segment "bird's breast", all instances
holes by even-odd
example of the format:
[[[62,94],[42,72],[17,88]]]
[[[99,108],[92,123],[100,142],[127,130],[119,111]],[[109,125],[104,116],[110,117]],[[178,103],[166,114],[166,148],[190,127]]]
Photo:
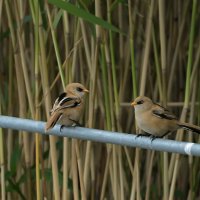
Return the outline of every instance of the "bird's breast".
[[[174,120],[163,119],[159,118],[147,113],[143,113],[145,114],[136,115],[136,121],[138,125],[138,127],[147,133],[157,136],[162,136],[169,132],[175,131],[178,128],[176,124],[176,121]]]

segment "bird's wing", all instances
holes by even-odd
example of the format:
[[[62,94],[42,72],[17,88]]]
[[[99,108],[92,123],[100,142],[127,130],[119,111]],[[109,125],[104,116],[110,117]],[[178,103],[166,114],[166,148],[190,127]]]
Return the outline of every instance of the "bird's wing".
[[[152,110],[152,114],[157,117],[162,119],[166,119],[170,120],[177,119],[177,117],[173,114],[170,112],[165,108],[157,104],[156,104],[154,108]]]
[[[80,105],[81,103],[81,99],[77,97],[72,96],[70,97],[66,97],[61,100],[59,104],[59,108],[58,106],[57,110],[60,110],[68,108],[74,108]]]
[[[62,93],[56,100],[52,109],[50,112],[50,114],[51,116],[54,112],[63,110],[64,109],[69,108],[73,108],[80,105],[81,103],[81,99],[75,96],[67,96],[67,93]]]
[[[51,116],[53,112],[54,114],[54,112],[59,106],[60,101],[68,95],[66,94],[68,93],[65,92],[61,93],[57,99],[55,101],[53,107],[50,112],[50,114]]]

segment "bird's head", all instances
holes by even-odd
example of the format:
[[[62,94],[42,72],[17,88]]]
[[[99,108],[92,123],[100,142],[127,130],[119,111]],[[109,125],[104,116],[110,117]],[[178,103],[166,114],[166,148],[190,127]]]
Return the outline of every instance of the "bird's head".
[[[66,92],[69,93],[70,93],[81,98],[82,97],[86,94],[84,93],[89,93],[89,89],[88,91],[82,84],[78,83],[71,83],[67,85],[66,88]]]
[[[133,106],[137,112],[137,110],[140,111],[138,110],[142,111],[145,111],[151,108],[152,104],[152,100],[149,98],[144,96],[140,96],[136,98],[131,104],[131,106]]]

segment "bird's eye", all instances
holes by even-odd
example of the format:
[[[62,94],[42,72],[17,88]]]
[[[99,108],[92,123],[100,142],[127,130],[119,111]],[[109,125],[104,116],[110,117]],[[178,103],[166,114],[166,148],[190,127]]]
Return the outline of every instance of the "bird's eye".
[[[82,88],[78,87],[75,89],[79,92],[82,92],[84,90]]]
[[[138,104],[143,104],[144,102],[145,101],[141,100],[136,103]]]

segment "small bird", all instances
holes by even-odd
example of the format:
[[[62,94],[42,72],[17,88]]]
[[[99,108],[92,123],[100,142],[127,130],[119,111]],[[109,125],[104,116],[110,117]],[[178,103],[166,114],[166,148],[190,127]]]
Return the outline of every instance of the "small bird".
[[[46,133],[49,129],[53,128],[56,123],[61,125],[60,130],[60,132],[64,125],[65,126],[74,126],[79,125],[79,121],[84,105],[84,99],[85,93],[89,92],[82,84],[78,83],[71,83],[66,86],[65,92],[59,95],[60,96],[56,99],[52,109],[50,112],[50,117],[47,122],[46,125],[45,129]]]
[[[156,138],[161,138],[165,136],[169,133],[175,131],[180,128],[181,128],[195,132],[200,134],[200,127],[188,123],[182,122],[179,121],[176,116],[163,107],[155,103],[153,103],[151,99],[147,97],[143,96],[138,96],[131,104],[131,106],[134,106],[135,110],[135,117],[139,128],[143,130],[146,134],[139,134],[141,137],[141,135],[146,136],[150,136],[153,140]]]

